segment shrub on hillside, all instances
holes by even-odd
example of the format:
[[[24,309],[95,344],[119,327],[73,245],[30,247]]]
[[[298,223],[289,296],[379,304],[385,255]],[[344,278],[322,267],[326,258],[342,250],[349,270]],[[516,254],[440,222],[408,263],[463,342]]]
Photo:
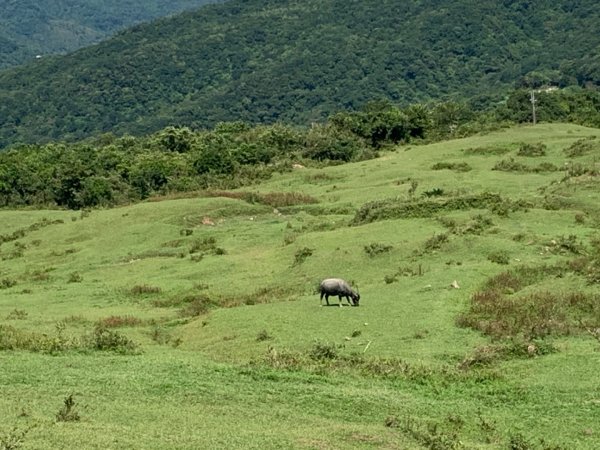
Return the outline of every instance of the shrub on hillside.
[[[16,426],[9,431],[5,431],[2,429],[0,429],[0,449],[5,450],[13,450],[18,449],[22,447],[24,443],[26,435],[34,428],[34,426],[30,426],[26,428],[22,429]]]
[[[111,328],[128,327],[137,326],[142,324],[142,320],[136,317],[130,316],[114,316],[114,315],[99,320],[96,324],[96,328]]]
[[[297,250],[294,255],[294,261],[293,265],[299,265],[303,263],[308,257],[312,255],[314,250],[310,248],[306,247]]]
[[[393,248],[393,247],[394,246],[380,243],[370,243],[372,244],[365,245],[364,248],[365,253],[370,257],[374,257],[381,254],[390,252]]]
[[[227,191],[215,190],[213,191],[208,191],[205,195],[212,197],[223,197],[243,200],[252,204],[264,204],[275,208],[280,207],[298,205],[318,203],[318,200],[311,196],[300,192],[271,192],[265,193],[237,191]]]
[[[576,141],[564,150],[565,155],[570,158],[578,157],[583,156],[589,153],[595,149],[600,147],[600,141],[596,141],[595,136],[582,139]]]
[[[566,236],[563,235],[556,238],[552,239],[547,243],[547,247],[551,253],[558,254],[569,254],[578,255],[583,253],[584,249],[583,245],[576,235],[572,235]]]
[[[157,294],[162,292],[161,288],[157,286],[153,286],[145,284],[141,284],[143,285],[134,285],[128,292],[132,295],[140,295]]]
[[[497,264],[505,265],[509,264],[510,260],[510,259],[509,255],[507,251],[495,251],[497,252],[490,253],[487,258],[488,260]]]
[[[423,247],[423,251],[428,252],[435,251],[441,249],[443,245],[449,242],[449,237],[447,233],[442,233],[440,234],[435,234],[430,238],[424,242]]]
[[[565,175],[561,181],[566,181],[570,179],[585,176],[596,177],[600,175],[600,169],[597,164],[590,164],[572,163],[572,162],[566,165],[566,171]]]
[[[200,239],[192,241],[189,251],[190,254],[201,252],[214,252],[216,248],[216,240],[213,236]]]
[[[118,332],[109,329],[101,325],[96,327],[92,333],[86,339],[88,347],[94,350],[105,351],[112,351],[124,354],[130,354],[138,351],[138,345],[128,337]]]
[[[440,188],[433,188],[433,189],[426,191],[425,190],[422,194],[423,196],[428,198],[433,197],[438,197],[443,196],[445,192],[444,189]]]
[[[70,283],[78,283],[82,281],[83,281],[83,279],[82,275],[78,272],[74,272],[70,273],[67,281]]]
[[[234,164],[234,160],[228,149],[208,146],[203,149],[197,156],[193,163],[193,166],[197,174],[206,174],[229,175],[233,173],[235,168]]]
[[[338,358],[339,354],[339,350],[340,346],[333,343],[320,342],[316,342],[310,351],[309,355],[312,359],[319,360],[332,360]]]
[[[256,341],[260,342],[269,340],[273,339],[273,336],[270,335],[267,330],[262,330],[257,334]]]
[[[471,167],[467,162],[457,162],[453,163],[447,162],[440,162],[435,164],[430,168],[433,170],[441,170],[445,169],[452,170],[458,172],[467,172],[473,169]]]
[[[527,339],[542,338],[549,335],[566,335],[583,329],[600,327],[600,295],[586,292],[534,291],[520,292],[525,288],[541,281],[548,277],[554,277],[558,274],[564,274],[570,267],[566,265],[554,266],[520,267],[497,275],[489,279],[480,291],[475,292],[471,297],[471,305],[468,312],[460,316],[457,321],[458,325],[474,328],[497,339],[519,337]]]
[[[547,148],[545,144],[541,143],[537,143],[533,144],[522,143],[519,147],[517,154],[519,156],[536,157],[545,156],[547,152]]]
[[[428,199],[409,201],[396,198],[372,201],[364,204],[359,208],[351,222],[351,225],[360,225],[380,220],[404,218],[422,218],[435,216],[443,212],[474,209],[489,209],[498,214],[508,214],[508,212],[523,209],[528,205],[523,202],[506,199],[495,193],[484,192],[480,194],[464,195],[441,199]]]
[[[302,152],[303,156],[314,160],[323,161],[327,160],[332,161],[347,162],[352,160],[362,149],[364,145],[358,137],[350,133],[345,132],[335,127],[324,125],[314,125],[308,132],[305,137],[304,148]]]
[[[484,216],[480,214],[476,214],[478,215],[473,216],[469,222],[464,226],[463,232],[467,234],[472,234],[479,235],[490,228],[494,225],[493,220],[489,217]]]
[[[184,297],[182,301],[184,304],[180,311],[180,315],[184,317],[194,317],[202,315],[207,313],[211,309],[220,303],[207,295],[199,294],[201,295],[193,295]]]
[[[512,150],[508,147],[492,146],[486,147],[479,147],[463,149],[463,153],[466,155],[472,155],[493,156],[500,156],[510,152]]]
[[[0,350],[22,350],[34,352],[53,353],[71,350],[80,349],[84,347],[83,340],[76,337],[67,336],[65,332],[65,323],[59,322],[56,326],[56,334],[50,334],[41,333],[19,329],[6,325],[0,325]]]
[[[194,133],[187,127],[179,127],[169,126],[154,135],[154,139],[156,139],[161,149],[172,152],[184,153],[190,151],[194,143]]]
[[[492,170],[498,171],[517,172],[526,172],[530,171],[530,167],[522,163],[518,162],[511,157],[511,158],[499,161],[493,166]]]
[[[4,279],[0,280],[0,289],[7,289],[13,287],[17,284],[17,281],[11,278],[2,278]]]
[[[28,314],[26,311],[19,309],[15,308],[14,310],[9,313],[6,317],[6,320],[23,320],[27,318]]]

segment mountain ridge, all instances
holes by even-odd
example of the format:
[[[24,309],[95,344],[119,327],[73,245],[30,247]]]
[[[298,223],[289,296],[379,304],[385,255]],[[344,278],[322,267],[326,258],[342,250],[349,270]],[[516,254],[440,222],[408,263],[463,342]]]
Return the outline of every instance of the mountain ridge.
[[[575,9],[570,2],[497,2],[408,3],[395,0],[350,2],[330,1],[232,1],[124,30],[112,39],[61,58],[36,61],[36,65],[0,72],[0,138],[0,145],[64,138],[75,139],[103,132],[143,134],[171,125],[183,125],[197,128],[210,127],[221,121],[241,120],[254,123],[291,122],[303,125],[322,120],[335,110],[357,108],[374,98],[387,98],[399,104],[454,99],[475,98],[475,102],[490,104],[502,100],[508,89],[519,83],[598,84],[600,20],[591,0],[582,0]]]
[[[173,0],[169,2],[143,1],[130,0],[129,2],[88,0],[62,0],[43,5],[31,0],[21,0],[17,2],[8,0],[0,0],[0,8],[3,13],[0,19],[0,69],[25,63],[37,57],[70,52],[82,47],[96,43],[117,31],[141,22],[147,22],[166,15],[170,15],[188,9],[202,6],[212,0]]]

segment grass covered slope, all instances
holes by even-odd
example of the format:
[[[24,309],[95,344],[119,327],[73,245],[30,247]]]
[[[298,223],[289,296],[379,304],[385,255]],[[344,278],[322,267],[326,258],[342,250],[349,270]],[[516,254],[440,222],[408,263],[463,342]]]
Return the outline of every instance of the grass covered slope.
[[[165,448],[598,448],[600,354],[596,332],[600,324],[597,296],[599,203],[596,129],[559,124],[517,128],[480,136],[423,146],[403,146],[374,160],[319,169],[305,168],[276,176],[253,189],[253,197],[221,191],[221,197],[198,196],[151,201],[125,207],[87,212],[0,210],[1,235],[0,256],[0,382],[2,386],[0,443],[23,441],[24,447]],[[315,285],[326,276],[340,276],[352,281],[361,292],[361,307],[320,307]],[[318,202],[273,208],[256,199],[282,197],[299,191]],[[503,315],[478,301],[493,296]],[[551,312],[538,308],[553,301],[545,292],[558,295]]]

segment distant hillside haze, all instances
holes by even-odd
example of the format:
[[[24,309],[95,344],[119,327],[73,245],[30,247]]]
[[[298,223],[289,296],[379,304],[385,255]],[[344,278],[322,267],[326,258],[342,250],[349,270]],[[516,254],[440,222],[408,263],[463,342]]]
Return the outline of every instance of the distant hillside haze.
[[[207,128],[223,121],[308,124],[321,121],[335,111],[359,108],[371,100],[385,98],[399,105],[423,102],[470,99],[473,105],[488,105],[502,101],[514,86],[577,85],[595,89],[600,85],[600,11],[595,0],[478,1],[334,0],[231,0],[128,29],[107,40],[65,56],[42,58],[24,66],[0,72],[0,148],[19,142],[44,142],[55,139],[73,140],[100,133],[143,135],[171,125]]]
[[[218,0],[171,0],[167,1],[153,0],[50,0],[43,1],[28,0],[0,0],[0,69],[24,63],[37,57],[60,53],[66,53],[97,42],[127,27],[186,10],[193,9]]]

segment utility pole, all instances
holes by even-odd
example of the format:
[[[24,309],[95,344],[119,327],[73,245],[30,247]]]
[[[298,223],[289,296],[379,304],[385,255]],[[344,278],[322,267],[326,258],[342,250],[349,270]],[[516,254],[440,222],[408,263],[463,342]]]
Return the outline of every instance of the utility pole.
[[[530,101],[532,105],[532,119],[533,125],[536,125],[536,103],[537,101],[535,97],[535,92],[533,89],[531,92]]]

